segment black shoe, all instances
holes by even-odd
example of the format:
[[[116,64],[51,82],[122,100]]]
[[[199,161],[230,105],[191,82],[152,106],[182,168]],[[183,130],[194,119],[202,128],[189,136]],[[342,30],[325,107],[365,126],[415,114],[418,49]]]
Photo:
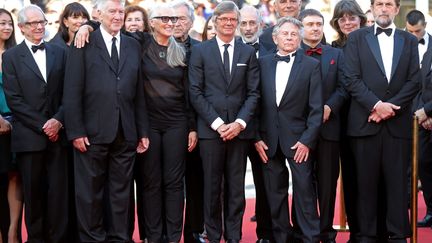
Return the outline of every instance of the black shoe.
[[[420,221],[418,221],[417,226],[418,227],[428,227],[432,226],[432,214],[426,214],[424,218]]]
[[[267,239],[260,239],[255,242],[257,243],[271,243],[271,241]]]
[[[253,215],[250,219],[251,222],[256,222],[257,221],[256,216],[257,215]]]
[[[322,242],[326,243],[336,243],[336,241],[334,240],[327,240]]]
[[[226,243],[238,243],[241,241],[237,240],[230,240],[226,241]]]
[[[188,237],[185,237],[185,238],[184,242],[187,243],[204,243],[206,242],[205,239],[203,239],[199,233],[191,233],[193,234]]]

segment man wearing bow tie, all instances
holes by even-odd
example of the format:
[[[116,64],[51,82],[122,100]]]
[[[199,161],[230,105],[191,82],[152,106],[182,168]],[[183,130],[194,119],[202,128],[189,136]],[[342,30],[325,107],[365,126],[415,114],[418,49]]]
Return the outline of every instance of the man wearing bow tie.
[[[421,65],[423,57],[427,50],[431,49],[432,45],[432,36],[426,32],[426,27],[427,23],[426,23],[424,14],[421,11],[417,10],[412,10],[407,14],[406,19],[406,31],[416,36],[418,40],[419,46],[418,44],[419,56],[419,62]],[[432,219],[431,222],[432,224]]]
[[[271,209],[273,233],[276,242],[290,242],[299,237],[302,242],[319,242],[319,220],[317,211],[315,190],[313,184],[313,157],[311,151],[315,146],[319,133],[323,115],[322,86],[319,61],[305,55],[299,49],[301,41],[302,23],[294,18],[280,18],[273,31],[273,38],[278,50],[277,55],[267,55],[259,60],[261,72],[261,96],[259,129],[255,146],[264,164],[263,170],[268,201]],[[287,158],[293,177],[293,202],[295,206],[292,213],[301,232],[294,232],[295,230],[290,224],[288,205],[288,195],[289,175],[285,162]]]
[[[62,129],[64,122],[62,103],[63,85],[63,80],[65,69],[65,54],[63,49],[43,41],[47,21],[41,9],[35,5],[30,5],[20,10],[18,17],[18,25],[25,38],[21,44],[3,53],[3,70],[4,88],[8,104],[14,116],[12,123],[12,152],[16,152],[16,159],[23,183],[23,187],[25,207],[25,219],[28,235],[28,242],[68,242],[69,238],[66,233],[68,228],[68,180],[65,136]]]
[[[376,242],[378,235],[377,228],[386,228],[385,239],[390,242],[406,242],[406,238],[410,235],[408,216],[407,167],[410,155],[412,129],[411,128],[411,111],[412,101],[419,89],[418,40],[409,33],[397,29],[393,21],[399,11],[400,5],[400,0],[371,0],[371,9],[376,21],[375,25],[352,32],[349,36],[345,51],[345,86],[352,98],[349,110],[347,134],[351,137],[351,143],[357,175],[356,177],[358,186],[357,207],[359,232],[356,237],[358,242]],[[383,225],[379,224],[378,214],[385,217]]]
[[[311,56],[320,61],[320,65],[323,91],[324,110],[323,121],[316,149],[314,152],[316,156],[315,174],[319,205],[320,219],[321,241],[326,243],[335,242],[336,235],[336,231],[333,227],[333,221],[336,193],[337,180],[339,176],[339,150],[340,128],[341,128],[339,111],[347,97],[346,91],[344,90],[342,81],[343,77],[343,55],[341,50],[330,46],[321,44],[323,33],[324,19],[322,15],[319,11],[312,9],[306,9],[301,12],[298,19],[303,22],[304,30],[304,37],[301,46],[306,55]]]

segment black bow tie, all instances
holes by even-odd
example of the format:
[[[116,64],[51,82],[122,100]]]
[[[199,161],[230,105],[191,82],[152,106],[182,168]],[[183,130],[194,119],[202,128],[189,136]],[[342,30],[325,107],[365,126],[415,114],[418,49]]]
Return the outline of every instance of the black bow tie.
[[[419,44],[425,45],[425,39],[423,38],[419,40]]]
[[[253,43],[245,43],[255,48],[255,52],[259,51],[259,43],[257,42]]]
[[[387,36],[390,36],[392,33],[392,29],[390,28],[385,29],[378,27],[377,27],[376,31],[376,35],[378,35],[384,32]]]
[[[277,54],[275,56],[275,60],[278,61],[284,61],[288,63],[290,62],[290,60],[291,56],[295,56],[295,53],[293,53],[293,54],[285,56],[281,56]]]
[[[37,50],[44,50],[45,48],[45,43],[43,42],[39,45],[32,45],[31,47],[31,51],[32,49],[33,53],[36,53]]]

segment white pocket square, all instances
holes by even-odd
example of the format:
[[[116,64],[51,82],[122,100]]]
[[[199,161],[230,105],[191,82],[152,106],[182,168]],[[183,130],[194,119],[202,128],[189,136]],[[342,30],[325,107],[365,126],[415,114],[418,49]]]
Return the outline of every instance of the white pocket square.
[[[247,66],[247,64],[243,63],[237,63],[237,66]]]

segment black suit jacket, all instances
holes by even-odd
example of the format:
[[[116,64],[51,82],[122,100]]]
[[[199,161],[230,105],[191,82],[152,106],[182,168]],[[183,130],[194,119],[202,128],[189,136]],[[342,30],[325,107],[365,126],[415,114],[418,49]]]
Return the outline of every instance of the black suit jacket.
[[[274,157],[279,143],[284,154],[288,157],[293,157],[295,152],[291,147],[298,141],[310,148],[314,148],[320,129],[322,121],[323,109],[322,86],[319,62],[313,58],[304,55],[301,51],[297,52],[286,87],[279,106],[276,105],[276,88],[275,84],[276,68],[277,62],[272,54],[259,59],[260,70],[267,70],[261,73],[261,83],[260,87],[261,93],[259,132],[260,138],[268,145],[267,156]]]
[[[193,46],[189,66],[190,100],[198,115],[197,125],[198,135],[201,138],[219,138],[219,134],[209,126],[219,117],[226,123],[234,122],[238,118],[243,120],[248,124],[254,116],[259,96],[258,86],[259,84],[259,70],[254,48],[247,45],[238,40],[235,41],[231,73],[231,80],[226,80],[221,55],[217,44],[216,37],[212,39]],[[255,137],[253,126],[247,126],[245,130],[240,133],[239,138],[246,139],[251,139]]]
[[[352,96],[348,118],[348,136],[367,136],[376,134],[383,126],[387,127],[392,136],[402,138],[411,138],[411,107],[412,101],[419,89],[419,84],[418,41],[414,36],[404,31],[396,29],[394,35],[394,45],[393,58],[390,83],[386,78],[378,40],[374,33],[374,26],[366,28],[363,28],[350,34],[344,50],[346,63],[345,67],[346,83],[346,88]],[[368,118],[375,105],[379,100],[401,106],[400,110],[396,111],[396,116],[379,123],[372,122],[368,122]]]
[[[324,105],[328,105],[331,109],[331,114],[329,120],[322,124],[320,135],[325,139],[332,141],[339,141],[341,130],[341,115],[339,112],[345,101],[350,97],[344,88],[343,83],[344,59],[342,50],[326,45],[319,45],[322,49],[321,62],[320,66],[322,83]],[[301,50],[305,53],[306,51],[303,45]]]
[[[277,49],[277,47],[273,40],[272,35],[272,31],[273,33],[274,25],[263,30],[263,33],[260,35],[259,40],[260,46],[262,45],[265,50],[266,50],[267,54],[274,53],[276,53]],[[260,56],[261,58],[261,53]]]
[[[40,151],[45,149],[49,141],[42,128],[48,119],[54,118],[64,124],[63,110],[61,103],[63,92],[63,81],[65,69],[65,60],[66,58],[64,50],[58,46],[46,43],[46,53],[47,81],[46,83],[28,47],[23,40],[21,44],[6,51],[3,55],[3,61],[2,66],[3,70],[4,88],[8,104],[14,116],[12,123],[13,128],[12,133],[12,152],[19,152]],[[60,133],[60,139],[62,139],[62,133]]]
[[[425,113],[430,117],[432,116],[432,69],[431,71],[432,63],[432,49],[428,49],[423,58],[421,68],[421,75],[422,87],[421,91],[416,98],[416,102],[414,105],[414,111],[418,109],[424,108],[425,109]]]
[[[91,33],[90,42],[83,48],[70,47],[65,80],[65,90],[64,101],[67,135],[70,140],[87,136],[92,144],[107,144],[112,142],[116,137],[120,121],[126,141],[135,141],[139,138],[146,137],[148,128],[148,120],[144,95],[143,82],[141,78],[141,48],[138,42],[134,39],[121,34],[119,68],[118,72],[116,72],[99,29]]]

